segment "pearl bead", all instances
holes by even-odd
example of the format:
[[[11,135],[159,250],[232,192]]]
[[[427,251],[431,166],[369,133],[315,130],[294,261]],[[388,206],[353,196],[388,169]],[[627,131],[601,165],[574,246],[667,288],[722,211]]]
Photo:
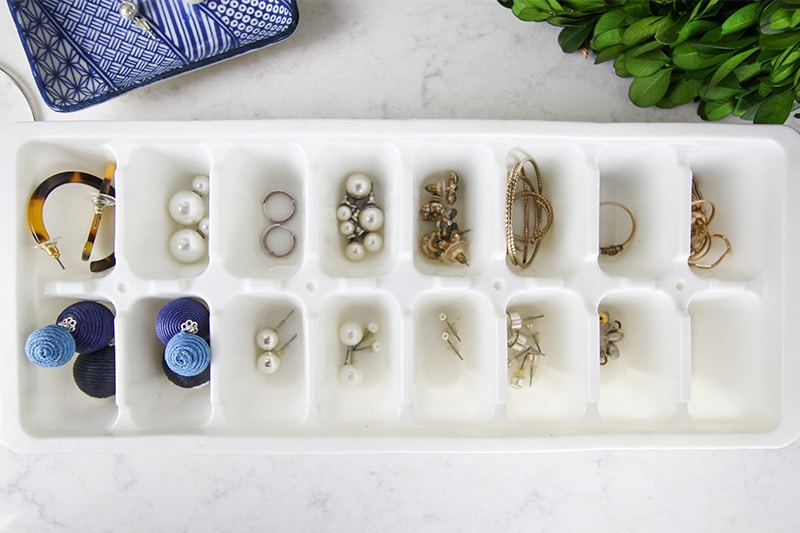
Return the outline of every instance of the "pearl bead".
[[[262,354],[257,358],[256,365],[261,372],[268,375],[277,372],[280,367],[281,362],[279,356],[273,352],[268,351]]]
[[[272,350],[277,347],[279,340],[279,336],[277,331],[271,328],[266,328],[259,331],[256,336],[256,345],[263,350],[268,351]]]
[[[169,248],[174,258],[183,263],[193,263],[201,259],[206,253],[206,244],[205,240],[197,231],[190,229],[182,229],[173,234],[169,241]]]
[[[383,226],[384,220],[383,212],[379,207],[373,206],[362,209],[359,215],[359,223],[366,231],[373,232],[378,230]]]
[[[206,196],[209,192],[209,178],[206,176],[200,175],[193,178],[192,183],[192,190],[201,196]]]
[[[373,322],[368,322],[366,326],[367,331],[371,333],[371,334],[375,334],[380,330],[379,325],[377,322],[371,321]]]
[[[372,184],[370,180],[366,175],[359,173],[355,173],[348,177],[346,183],[345,188],[347,193],[355,198],[363,198],[369,195],[372,189]]]
[[[373,253],[378,252],[383,248],[384,241],[382,236],[377,233],[372,232],[365,235],[363,241],[364,248],[368,251]]]
[[[380,342],[376,341],[371,345],[371,351],[375,353],[379,352],[381,350],[381,346]]]
[[[180,191],[172,196],[169,202],[169,212],[171,216],[176,222],[186,225],[192,225],[198,223],[206,214],[206,209],[204,200],[196,194],[190,191]]]
[[[350,386],[357,386],[363,381],[363,374],[358,368],[351,364],[345,364],[339,370],[338,375],[340,383]]]
[[[349,220],[352,216],[352,212],[351,208],[346,205],[340,205],[337,209],[337,219],[340,221],[344,221]]]
[[[210,222],[208,217],[203,217],[198,224],[198,230],[203,236],[208,237],[209,233]]]
[[[363,259],[365,255],[365,248],[361,243],[357,242],[351,242],[346,246],[345,250],[345,254],[348,260],[355,262],[357,262]]]
[[[360,325],[355,322],[349,321],[340,325],[338,332],[339,339],[345,346],[355,346],[359,344],[363,338],[363,331]]]
[[[355,231],[355,225],[350,220],[342,221],[339,227],[339,232],[344,236],[350,237]]]

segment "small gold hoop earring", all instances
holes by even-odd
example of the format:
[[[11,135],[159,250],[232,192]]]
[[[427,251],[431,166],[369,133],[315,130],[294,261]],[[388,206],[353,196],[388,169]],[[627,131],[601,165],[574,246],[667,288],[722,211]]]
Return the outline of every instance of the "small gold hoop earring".
[[[614,256],[623,251],[624,247],[631,243],[634,237],[636,230],[636,220],[632,211],[622,203],[613,201],[605,201],[600,203],[600,207],[616,207],[623,210],[628,216],[631,222],[631,228],[628,236],[622,243],[606,246],[602,246],[598,249],[601,255]]]
[[[527,268],[533,261],[538,253],[542,240],[551,227],[553,219],[553,209],[548,199],[542,194],[543,188],[541,174],[536,161],[532,158],[525,158],[514,165],[509,172],[507,182],[505,206],[505,230],[507,255],[512,264],[521,268]],[[516,233],[514,227],[514,206],[520,199],[523,204],[523,218],[524,222],[522,234]],[[528,163],[532,165],[536,178],[535,183],[528,177],[525,168]],[[533,218],[533,227],[531,227],[531,218]],[[517,189],[521,183],[521,190]]]

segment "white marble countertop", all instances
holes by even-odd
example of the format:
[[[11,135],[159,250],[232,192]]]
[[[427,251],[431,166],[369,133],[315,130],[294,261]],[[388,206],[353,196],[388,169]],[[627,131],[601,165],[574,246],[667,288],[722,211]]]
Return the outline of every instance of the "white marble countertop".
[[[4,531],[225,531],[236,530],[361,531],[586,531],[796,531],[800,525],[800,508],[795,499],[800,487],[800,443],[780,450],[658,451],[600,451],[518,454],[409,454],[251,455],[247,454],[19,455],[0,447],[0,528]],[[596,66],[579,54],[563,55],[556,44],[557,30],[544,24],[522,23],[493,0],[374,2],[351,0],[300,0],[301,22],[294,36],[280,44],[131,92],[95,107],[67,115],[42,109],[45,120],[148,120],[316,118],[522,119],[613,122],[700,122],[692,105],[672,110],[638,109],[627,100],[628,81],[616,77],[610,64]],[[33,83],[5,1],[0,8],[0,63],[16,72],[32,89]],[[4,78],[0,78],[0,124],[30,118],[23,99]]]

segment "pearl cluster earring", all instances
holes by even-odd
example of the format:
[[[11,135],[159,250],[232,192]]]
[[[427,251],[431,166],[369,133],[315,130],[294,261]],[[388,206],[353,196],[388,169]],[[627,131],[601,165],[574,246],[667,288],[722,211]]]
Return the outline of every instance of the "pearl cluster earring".
[[[183,228],[174,233],[169,240],[170,251],[175,259],[183,263],[195,263],[206,255],[207,247],[206,242],[209,232],[209,223],[206,200],[209,192],[209,177],[200,175],[193,178],[191,191],[186,190],[177,192],[170,198],[168,206],[169,214],[176,222],[185,226],[193,226],[197,224],[196,228]]]
[[[256,360],[256,365],[259,370],[265,374],[273,374],[279,370],[281,362],[281,358],[286,347],[297,338],[297,334],[293,335],[287,342],[280,346],[279,330],[294,312],[293,308],[278,324],[270,328],[265,328],[258,331],[255,338],[255,343],[263,352]]]
[[[77,354],[73,368],[73,379],[80,390],[89,396],[96,398],[106,398],[115,395],[114,315],[111,310],[98,302],[90,301],[81,301],[68,306],[58,316],[55,324],[42,327],[31,333],[25,341],[25,355],[33,364],[45,368],[53,368],[65,365]]]
[[[345,195],[336,212],[340,234],[347,238],[347,243],[345,249],[345,255],[348,260],[355,262],[361,261],[365,256],[367,252],[376,253],[383,249],[384,241],[380,231],[384,224],[384,212],[375,200],[372,181],[365,175],[360,173],[354,173],[347,178],[345,185]]]
[[[461,361],[465,360],[455,344],[461,342],[461,338],[457,332],[454,326],[450,321],[446,313],[442,312],[438,315],[439,320],[445,324],[445,328],[441,335],[441,339],[448,344],[449,348],[457,355]],[[456,342],[452,341],[454,337]]]
[[[620,355],[620,351],[616,343],[622,340],[624,336],[621,330],[623,324],[618,320],[612,320],[610,314],[605,311],[599,311],[600,333],[600,365],[605,365],[610,360],[618,359]]]
[[[379,332],[380,328],[377,322],[368,322],[365,327],[353,321],[348,321],[341,324],[338,331],[338,335],[339,339],[347,348],[343,366],[340,367],[338,376],[341,383],[351,386],[357,386],[363,381],[363,375],[360,369],[358,369],[355,363],[355,353],[362,351],[373,353],[379,352],[381,347],[379,342],[374,339],[375,335]]]
[[[165,346],[162,364],[165,374],[172,383],[183,388],[194,388],[206,384],[210,378],[210,366],[211,352],[209,342],[210,326],[209,311],[202,303],[191,298],[179,298],[164,305],[156,316],[155,325],[156,335]]]
[[[524,385],[532,386],[533,380],[541,357],[545,356],[540,347],[539,340],[539,332],[534,329],[534,320],[544,317],[541,315],[523,317],[519,312],[511,311],[506,313],[507,329],[508,364],[511,374],[509,379],[510,385],[515,388],[520,388]]]
[[[436,225],[433,230],[423,235],[420,242],[420,250],[426,258],[448,264],[461,264],[469,266],[467,244],[463,236],[468,230],[461,230],[455,220],[458,213],[455,204],[457,197],[459,178],[455,172],[450,172],[447,179],[439,183],[425,185],[424,190],[432,195],[422,206],[419,213],[423,222],[432,222]]]

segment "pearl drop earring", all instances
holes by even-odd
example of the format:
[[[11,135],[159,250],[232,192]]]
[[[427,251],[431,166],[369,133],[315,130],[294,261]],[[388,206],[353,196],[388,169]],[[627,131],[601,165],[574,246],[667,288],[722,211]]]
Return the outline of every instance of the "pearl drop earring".
[[[208,236],[210,223],[207,214],[206,198],[209,191],[209,178],[205,176],[196,176],[192,181],[192,191],[178,191],[169,199],[168,210],[170,215],[177,223],[188,226],[196,225],[196,228],[184,228],[175,232],[169,240],[169,249],[174,258],[183,263],[195,263],[205,256],[207,252],[206,240]]]
[[[383,237],[380,232],[384,225],[385,219],[383,209],[376,203],[372,182],[365,174],[355,173],[348,177],[345,183],[345,193],[344,198],[337,208],[336,215],[339,225],[339,233],[347,239],[344,251],[345,258],[353,262],[358,262],[364,259],[367,253],[376,253],[382,250],[384,243]]]
[[[338,330],[338,338],[347,348],[343,365],[339,368],[338,377],[341,383],[350,386],[358,386],[363,380],[363,373],[355,364],[355,353],[361,351],[373,353],[379,352],[381,347],[379,342],[371,339],[379,332],[380,328],[377,322],[371,321],[364,328],[356,322],[348,321],[341,324]]]
[[[256,365],[259,370],[266,374],[272,374],[278,371],[280,367],[282,354],[286,347],[298,337],[297,333],[285,343],[279,347],[280,340],[279,331],[282,326],[294,313],[294,308],[277,325],[271,328],[265,328],[259,331],[256,335],[256,346],[265,351],[256,359]]]

